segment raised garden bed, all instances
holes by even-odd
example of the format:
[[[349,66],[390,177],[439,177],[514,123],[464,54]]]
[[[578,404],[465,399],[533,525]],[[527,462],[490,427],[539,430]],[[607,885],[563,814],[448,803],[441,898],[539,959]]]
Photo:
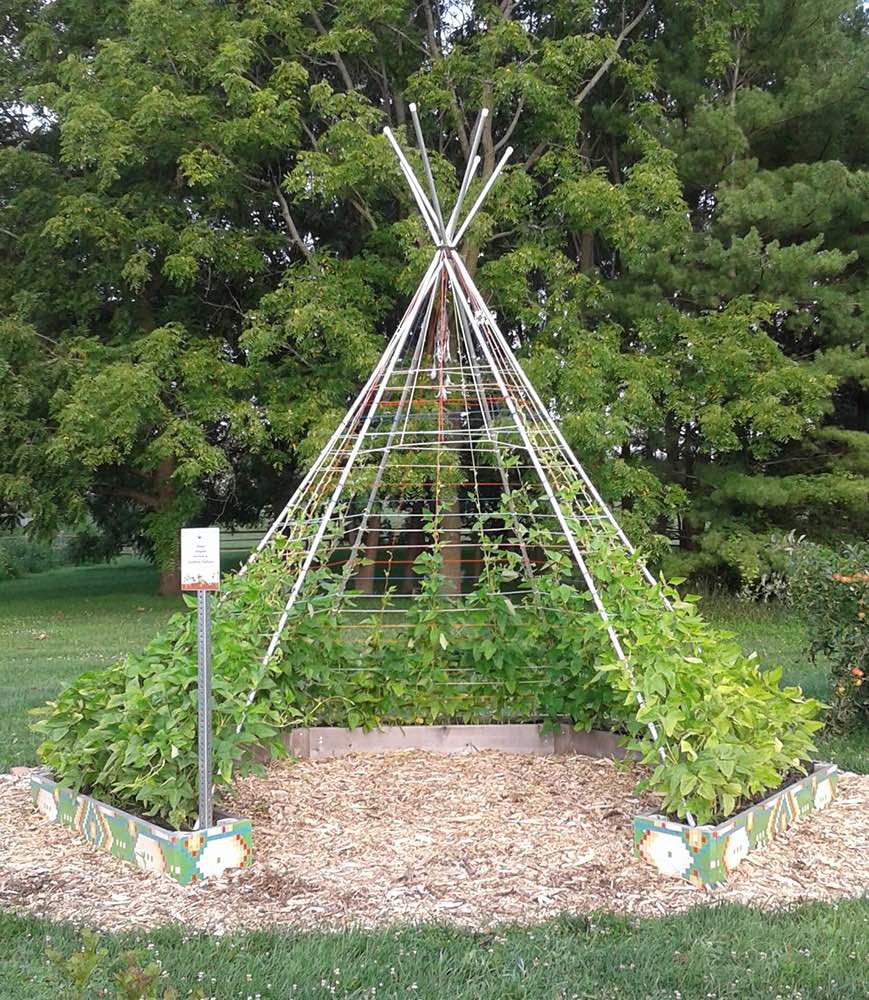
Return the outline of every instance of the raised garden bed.
[[[65,788],[41,773],[30,778],[31,799],[39,812],[48,819],[62,823],[95,845],[145,870],[164,873],[182,884],[200,881],[230,869],[250,866],[253,855],[251,820],[225,817],[206,830],[174,831]],[[750,851],[772,840],[807,813],[824,807],[835,797],[839,774],[835,764],[818,763],[809,775],[781,789],[720,824],[691,827],[654,813],[634,817],[634,855],[657,869],[663,875],[680,878],[704,889],[725,882]],[[331,759],[354,753],[380,753],[391,750],[428,750],[448,754],[493,750],[539,757],[573,754],[599,758],[622,758],[625,754],[619,735],[607,731],[575,732],[567,724],[545,734],[538,724],[512,724],[389,727],[370,731],[337,727],[317,727],[289,730],[283,736],[288,751],[299,759]]]
[[[620,747],[621,737],[613,732],[597,730],[578,732],[563,723],[557,731],[543,732],[543,727],[536,724],[506,724],[496,724],[428,726],[424,725],[390,726],[368,731],[358,728],[328,727],[299,728],[286,731],[283,735],[284,744],[291,755],[301,759],[326,759],[360,752],[375,753],[393,750],[421,749],[447,753],[460,753],[489,750],[544,756],[577,753],[592,757],[623,758],[626,752]]]
[[[634,851],[636,856],[656,868],[661,874],[684,879],[701,888],[709,888],[726,881],[750,851],[771,841],[809,812],[824,808],[835,796],[839,777],[836,765],[818,762],[809,775],[773,793],[761,801],[717,825],[689,826],[654,814],[635,817],[634,822]]]
[[[250,820],[233,818],[221,819],[209,828],[191,831],[175,831],[135,816],[62,786],[44,775],[32,775],[30,781],[31,798],[37,810],[47,819],[58,822],[79,834],[92,844],[144,870],[166,874],[184,885],[217,875],[228,869],[241,868],[251,865],[253,853],[252,827]]]

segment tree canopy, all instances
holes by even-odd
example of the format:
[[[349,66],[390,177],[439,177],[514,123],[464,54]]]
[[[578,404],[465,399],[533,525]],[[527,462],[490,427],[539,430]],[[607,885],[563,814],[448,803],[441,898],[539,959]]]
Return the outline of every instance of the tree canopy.
[[[764,569],[769,531],[793,528],[827,538],[865,533],[867,526],[866,223],[869,203],[866,11],[853,0],[745,0],[611,4],[514,2],[459,4],[298,0],[10,0],[0,22],[0,505],[32,517],[31,530],[48,532],[89,515],[146,544],[173,587],[178,528],[197,517],[250,522],[279,503],[333,428],[401,313],[432,252],[381,131],[387,123],[408,140],[408,102],[419,103],[438,185],[454,194],[478,107],[493,109],[482,137],[481,185],[509,141],[514,159],[466,238],[463,254],[571,443],[638,541],[693,571],[749,578]]]

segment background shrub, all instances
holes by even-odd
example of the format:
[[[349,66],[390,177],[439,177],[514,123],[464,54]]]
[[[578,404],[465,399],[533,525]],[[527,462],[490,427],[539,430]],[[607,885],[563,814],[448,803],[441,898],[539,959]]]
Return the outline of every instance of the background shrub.
[[[0,535],[0,580],[13,579],[31,573],[39,572],[59,565],[65,561],[64,554],[60,548],[48,542],[27,538],[23,532],[17,531],[12,533]]]
[[[869,548],[864,545],[848,545],[836,550],[789,535],[781,546],[789,554],[788,598],[810,624],[811,638],[808,653],[814,658],[821,654],[829,659],[831,666],[831,693],[828,720],[835,728],[846,728],[858,722],[869,722],[869,627],[866,622],[869,611]]]
[[[87,523],[69,536],[65,542],[64,551],[64,560],[68,563],[74,565],[84,565],[107,562],[119,555],[124,547],[123,540],[115,536],[110,532],[92,523]]]

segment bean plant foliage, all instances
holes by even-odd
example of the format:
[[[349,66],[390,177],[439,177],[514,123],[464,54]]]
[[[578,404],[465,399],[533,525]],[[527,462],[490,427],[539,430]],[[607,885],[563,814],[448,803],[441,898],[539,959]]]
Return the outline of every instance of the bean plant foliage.
[[[624,646],[626,660],[616,658],[606,628],[568,558],[543,527],[528,539],[544,553],[544,571],[523,586],[519,555],[484,541],[479,579],[463,596],[461,626],[444,619],[444,553],[437,542],[415,558],[418,592],[411,601],[388,591],[380,596],[344,593],[340,574],[325,566],[313,570],[290,614],[277,655],[263,667],[262,654],[302,551],[285,539],[266,549],[245,575],[228,577],[214,615],[214,745],[216,780],[222,787],[257,765],[250,750],[261,744],[281,754],[280,730],[286,726],[326,724],[370,728],[385,725],[537,720],[550,727],[566,720],[579,730],[611,726],[648,765],[642,785],[662,795],[662,810],[682,818],[690,811],[699,823],[720,820],[757,795],[780,785],[783,776],[810,760],[820,705],[793,687],[780,687],[780,669],[762,671],[754,655],[745,656],[731,634],[712,629],[697,613],[694,597],[681,598],[674,581],[650,586],[637,571],[636,559],[604,533],[590,535],[579,517],[572,526],[583,543],[611,621]],[[41,711],[36,727],[45,737],[39,755],[59,779],[117,805],[162,818],[178,828],[193,822],[196,810],[196,651],[194,615],[178,613],[146,649],[107,668],[84,673]],[[387,601],[400,615],[378,614]],[[439,527],[435,519],[428,526],[436,540]]]
[[[142,652],[127,655],[110,666],[83,672],[55,700],[36,712],[41,715],[34,728],[46,737],[39,751],[41,759],[62,780],[104,800],[148,816],[160,817],[180,828],[195,818],[197,803],[196,779],[197,661],[196,615],[193,611],[177,613]],[[279,730],[295,720],[286,694],[279,700],[273,698],[275,677],[261,675],[262,638],[273,619],[274,576],[280,565],[277,555],[259,561],[256,574],[229,577],[224,581],[223,599],[215,604],[212,625],[214,764],[216,782],[226,784],[237,773],[255,765],[248,751],[253,743],[280,750]],[[261,696],[247,706],[247,693],[257,686]]]

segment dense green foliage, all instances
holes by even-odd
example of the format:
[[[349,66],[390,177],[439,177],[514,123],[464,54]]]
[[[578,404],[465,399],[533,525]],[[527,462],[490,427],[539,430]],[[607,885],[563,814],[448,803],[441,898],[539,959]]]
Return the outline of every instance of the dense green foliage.
[[[59,569],[13,581],[0,581],[0,630],[5,638],[0,653],[0,768],[36,763],[39,735],[30,731],[28,710],[52,699],[83,670],[110,664],[127,652],[140,650],[182,605],[180,597],[176,608],[152,597],[157,575],[154,569],[137,560],[125,558],[113,564]],[[794,608],[777,602],[766,604],[749,604],[721,594],[705,597],[700,606],[707,621],[737,636],[744,653],[756,651],[760,663],[783,666],[782,684],[801,686],[807,695],[829,702],[830,692],[825,660],[813,663],[804,653],[812,631]],[[869,726],[839,734],[825,729],[817,733],[818,759],[838,762],[845,770],[869,772]]]
[[[830,722],[841,729],[857,725],[869,726],[869,627],[866,617],[869,612],[869,550],[864,546],[853,545],[838,551],[791,537],[785,542],[789,560],[788,599],[814,624],[808,654],[814,658],[822,655],[829,662],[831,671]]]
[[[37,711],[44,717],[35,725],[46,738],[40,749],[40,758],[65,780],[93,792],[97,797],[129,806],[145,816],[160,816],[180,828],[195,818],[197,761],[196,615],[180,611],[140,653],[131,653],[109,666],[82,672],[48,707]],[[262,635],[269,630],[281,567],[280,558],[260,560],[257,575],[229,577],[213,618],[213,762],[216,781],[225,784],[238,772],[254,766],[249,752],[251,744],[269,745],[276,753],[282,749],[276,733],[299,715],[286,709],[289,698],[273,699],[274,679],[261,676]],[[249,706],[246,697],[253,688],[259,689],[261,697]]]
[[[830,904],[816,903],[772,912],[729,904],[701,906],[663,918],[637,920],[601,912],[560,918],[534,927],[502,926],[489,931],[471,931],[441,925],[302,933],[273,930],[242,934],[207,935],[176,924],[144,934],[104,934],[97,948],[107,950],[90,983],[91,995],[116,995],[111,973],[125,952],[146,952],[139,962],[159,961],[166,975],[158,989],[175,989],[183,997],[212,996],[223,998],[272,998],[331,996],[344,1000],[417,998],[433,1000],[567,1000],[578,997],[600,1000],[672,1000],[700,997],[734,1000],[750,995],[838,1000],[863,1000],[869,988],[869,901],[842,900]],[[53,1000],[69,991],[68,983],[44,957],[45,942],[68,960],[81,948],[81,934],[73,928],[27,917],[0,914],[0,987],[5,1000]]]
[[[263,550],[244,576],[229,577],[214,616],[215,769],[219,783],[228,783],[239,768],[251,767],[250,745],[264,742],[279,750],[277,729],[291,723],[363,726],[541,718],[551,725],[566,719],[579,729],[610,725],[627,735],[652,769],[646,784],[661,794],[666,812],[704,822],[723,818],[754,795],[777,786],[784,775],[811,759],[819,705],[795,688],[780,688],[781,669],[764,673],[729,634],[710,628],[672,586],[651,587],[637,573],[635,558],[600,530],[575,517],[572,528],[581,542],[627,659],[616,658],[606,627],[585,589],[577,586],[572,563],[546,528],[536,527],[527,540],[546,554],[532,589],[521,576],[521,556],[495,544],[483,551],[483,568],[474,590],[464,595],[460,623],[445,627],[443,553],[437,544],[414,560],[421,587],[414,599],[394,605],[387,622],[372,603],[394,603],[396,594],[348,596],[336,612],[341,573],[324,566],[311,572],[287,620],[276,656],[263,666],[259,660],[305,546],[282,538]],[[42,711],[40,757],[60,779],[117,804],[165,817],[179,827],[192,820],[196,803],[195,687],[196,650],[194,617],[178,614],[140,656],[132,654],[109,668],[83,673]],[[349,611],[360,604],[367,614],[349,619]],[[513,599],[500,593],[505,583],[512,588]]]
[[[11,0],[0,25],[0,505],[33,515],[34,532],[89,513],[116,536],[140,539],[172,580],[178,527],[194,517],[250,520],[276,501],[337,420],[423,269],[430,248],[379,129],[388,122],[406,136],[408,100],[419,101],[439,185],[453,193],[477,106],[494,109],[482,142],[484,180],[508,138],[518,152],[468,237],[466,258],[547,399],[554,400],[566,434],[636,538],[676,537],[676,560],[690,572],[750,578],[764,571],[768,530],[796,526],[821,536],[849,535],[866,529],[866,219],[867,191],[866,12],[855,0],[688,2],[470,4],[458,9],[430,2],[389,4],[124,0],[96,5],[79,0]]]
[[[66,561],[66,552],[50,543],[30,540],[21,532],[11,532],[9,533],[0,533],[0,580],[14,579],[30,573],[46,570]]]

